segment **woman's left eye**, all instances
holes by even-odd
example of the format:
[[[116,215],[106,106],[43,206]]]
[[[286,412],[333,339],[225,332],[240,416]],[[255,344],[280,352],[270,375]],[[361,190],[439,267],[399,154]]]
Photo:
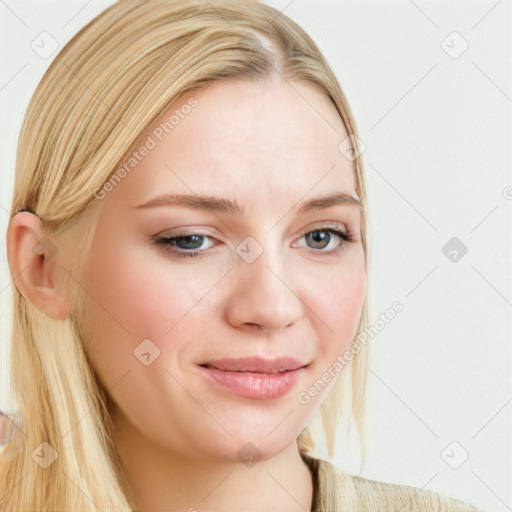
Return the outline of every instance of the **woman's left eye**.
[[[164,250],[177,257],[193,257],[207,252],[214,244],[205,247],[203,243],[212,237],[197,233],[181,233],[174,236],[158,237],[152,239],[153,244],[164,246]],[[344,248],[347,243],[355,242],[355,239],[349,231],[343,231],[329,227],[322,227],[312,230],[308,230],[301,233],[301,237],[312,245],[307,246],[315,250],[315,252],[330,253],[338,251]],[[336,245],[336,239],[340,240]],[[327,248],[331,250],[322,250]]]
[[[346,243],[349,243],[355,241],[352,235],[349,231],[343,231],[332,228],[317,228],[319,229],[310,230],[302,233],[302,236],[313,244],[310,247],[314,249],[324,249],[330,246],[331,250],[319,251],[323,253],[329,253],[344,248]],[[338,244],[333,246],[336,239],[337,238],[341,240]]]

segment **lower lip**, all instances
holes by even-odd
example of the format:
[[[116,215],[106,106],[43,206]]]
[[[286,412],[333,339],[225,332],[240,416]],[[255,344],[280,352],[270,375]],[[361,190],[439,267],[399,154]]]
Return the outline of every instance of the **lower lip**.
[[[298,380],[301,374],[304,370],[304,367],[293,370],[272,374],[246,372],[222,371],[214,368],[200,367],[201,371],[217,384],[233,393],[242,397],[261,400],[278,398],[290,392]]]

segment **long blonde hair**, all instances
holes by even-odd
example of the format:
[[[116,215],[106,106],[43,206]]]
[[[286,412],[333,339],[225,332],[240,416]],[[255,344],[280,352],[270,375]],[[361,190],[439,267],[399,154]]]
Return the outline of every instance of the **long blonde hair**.
[[[254,1],[216,0],[213,4],[202,0],[122,0],[112,5],[80,30],[56,57],[38,85],[25,114],[18,145],[11,216],[22,210],[38,214],[50,242],[54,234],[67,242],[56,248],[61,252],[72,246],[86,254],[91,232],[90,207],[94,199],[93,192],[107,182],[150,125],[181,97],[221,79],[308,81],[314,84],[332,100],[350,136],[358,133],[347,101],[334,75],[312,39],[292,20],[268,5]],[[80,335],[80,312],[85,291],[80,278],[85,258],[79,258],[68,271],[73,285],[72,314],[65,320],[52,320],[39,311],[13,286],[13,313],[11,359],[11,400],[17,404],[21,431],[14,443],[6,446],[1,456],[0,503],[1,512],[16,512],[30,510],[131,511],[129,489],[121,471],[108,410],[108,395],[98,381]],[[359,434],[362,460],[366,451],[364,421],[368,350],[363,346],[344,369],[319,410],[330,457],[333,453],[342,415],[350,419]],[[354,160],[356,189],[363,207],[361,234],[368,276],[369,262],[366,194],[361,156]],[[34,462],[32,452],[43,442],[47,442],[59,456],[46,470]],[[307,426],[297,440],[301,452],[312,452],[316,442]],[[368,325],[368,292],[355,337]]]

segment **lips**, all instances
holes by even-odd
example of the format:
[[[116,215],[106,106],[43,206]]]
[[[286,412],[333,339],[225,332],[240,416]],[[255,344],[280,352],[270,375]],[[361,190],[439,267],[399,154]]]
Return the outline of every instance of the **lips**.
[[[206,363],[198,365],[199,372],[208,382],[224,392],[228,392],[247,399],[266,400],[276,399],[289,393],[297,385],[309,364],[305,364],[294,357],[281,357],[274,359],[267,359],[259,357],[245,357],[247,358],[231,359],[227,358],[210,360]]]
[[[237,372],[244,373],[248,372],[266,374],[273,374],[296,370],[307,365],[294,357],[285,356],[272,359],[266,359],[259,357],[250,357],[234,359],[230,358],[217,359],[211,360],[206,363],[199,365],[204,367],[211,368],[226,372]]]

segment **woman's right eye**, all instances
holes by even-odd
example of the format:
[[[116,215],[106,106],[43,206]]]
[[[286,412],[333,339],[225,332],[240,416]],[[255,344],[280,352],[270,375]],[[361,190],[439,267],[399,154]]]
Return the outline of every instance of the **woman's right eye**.
[[[215,244],[205,247],[204,246],[204,241],[210,238],[208,235],[193,233],[184,233],[169,237],[157,237],[151,241],[157,245],[163,246],[165,251],[172,253],[173,256],[182,257],[193,257],[205,252]]]

